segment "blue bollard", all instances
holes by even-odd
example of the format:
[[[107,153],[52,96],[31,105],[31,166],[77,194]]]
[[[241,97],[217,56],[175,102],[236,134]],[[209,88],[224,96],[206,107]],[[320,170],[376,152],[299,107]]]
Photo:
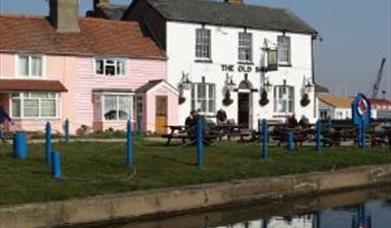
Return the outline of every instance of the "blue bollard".
[[[294,136],[293,132],[288,132],[287,135],[287,146],[289,151],[292,151],[294,148]]]
[[[203,168],[204,164],[204,150],[203,131],[203,125],[202,120],[199,116],[197,123],[196,130],[196,135],[197,153],[197,165],[199,169]]]
[[[132,131],[131,120],[128,120],[127,125],[127,130],[126,153],[126,164],[129,169],[133,169],[134,165],[133,156],[133,138]]]
[[[68,143],[69,143],[70,139],[70,124],[69,119],[66,119],[65,122],[64,126],[64,130],[65,142]]]
[[[316,151],[320,152],[318,151],[320,151],[321,143],[321,121],[319,120],[317,120],[316,125],[316,137],[315,135]]]
[[[268,228],[269,221],[267,220],[269,219],[263,219],[262,222],[262,226],[260,227],[264,228]]]
[[[51,154],[51,163],[52,173],[53,177],[58,178],[62,177],[61,176],[61,160],[60,155],[58,151],[53,151]]]
[[[45,130],[45,160],[50,166],[51,160],[51,126],[50,122],[47,122]]]
[[[25,132],[19,131],[14,134],[13,143],[15,144],[13,145],[15,157],[20,159],[24,159],[26,158],[28,153],[27,150],[26,136]]]
[[[269,141],[268,136],[268,127],[266,119],[263,119],[262,122],[262,158],[266,160],[268,160],[269,155],[268,144]]]

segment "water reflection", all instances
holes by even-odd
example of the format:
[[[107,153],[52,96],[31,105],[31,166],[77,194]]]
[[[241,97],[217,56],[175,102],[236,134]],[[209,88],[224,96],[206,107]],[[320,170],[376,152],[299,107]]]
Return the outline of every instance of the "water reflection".
[[[219,226],[213,226],[217,228],[278,228],[282,227],[295,228],[336,228],[340,227],[363,228],[391,228],[391,200],[372,201],[342,208],[336,208],[320,210],[314,212],[301,215],[291,216],[274,216],[270,218],[266,218],[257,220],[246,221],[237,223]]]
[[[282,227],[295,228],[391,228],[391,186],[387,187],[346,192],[337,194],[332,194],[315,197],[309,197],[305,198],[262,202],[253,202],[242,205],[215,210],[208,210],[204,212],[194,213],[179,216],[162,218],[157,216],[148,219],[141,222],[133,221],[127,221],[127,224],[118,224],[104,227],[141,228],[228,228],[278,228]],[[90,227],[102,227],[102,223],[100,225]]]

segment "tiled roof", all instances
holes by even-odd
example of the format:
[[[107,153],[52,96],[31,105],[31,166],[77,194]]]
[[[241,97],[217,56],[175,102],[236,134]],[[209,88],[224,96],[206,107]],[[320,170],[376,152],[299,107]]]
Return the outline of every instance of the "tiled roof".
[[[347,97],[340,97],[329,95],[320,95],[319,98],[321,101],[331,106],[338,108],[350,108],[353,101],[353,98]]]
[[[63,92],[67,92],[67,90],[65,86],[59,81],[49,80],[34,80],[14,79],[0,79],[0,91],[44,91]]]
[[[255,29],[301,33],[316,34],[316,30],[314,29],[290,11],[285,9],[246,4],[231,4],[208,0],[134,0],[128,10],[131,10],[132,6],[138,1],[145,1],[154,8],[167,20],[210,24],[223,26],[246,27]]]
[[[0,15],[0,51],[5,52],[26,52],[46,54],[85,55],[91,56],[98,55],[105,55],[120,56],[134,58],[164,59],[165,55],[155,44],[150,38],[143,36],[140,28],[137,22],[129,22],[111,21],[102,19],[88,18],[83,18],[79,19],[80,33],[57,33],[54,27],[53,28],[45,16]]]

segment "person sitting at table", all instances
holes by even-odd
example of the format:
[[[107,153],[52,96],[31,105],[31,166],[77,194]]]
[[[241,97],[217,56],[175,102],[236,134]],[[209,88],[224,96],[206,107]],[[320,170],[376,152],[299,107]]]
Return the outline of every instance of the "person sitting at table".
[[[308,127],[309,125],[309,119],[304,115],[302,115],[300,120],[298,124],[302,129],[303,127],[303,129]]]
[[[290,115],[292,116],[288,116],[287,120],[287,124],[289,128],[290,127],[293,128],[297,126],[298,122],[295,116],[295,114]]]
[[[185,129],[188,135],[191,136],[189,135],[193,136],[194,134],[194,129],[196,122],[196,111],[194,110],[192,110],[187,118],[186,117],[185,124]]]
[[[227,123],[227,115],[225,111],[221,108],[222,109],[218,110],[216,117],[217,121],[217,124],[226,123]]]

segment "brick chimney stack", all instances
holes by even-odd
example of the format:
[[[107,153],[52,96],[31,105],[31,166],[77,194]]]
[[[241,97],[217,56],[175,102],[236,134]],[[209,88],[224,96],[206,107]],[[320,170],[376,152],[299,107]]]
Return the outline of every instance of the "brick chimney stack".
[[[49,19],[52,25],[56,28],[57,32],[64,33],[73,33],[80,32],[78,21],[79,5],[79,0],[49,0]]]
[[[94,11],[96,11],[99,5],[108,5],[110,4],[110,0],[93,0],[93,7]]]
[[[224,3],[235,4],[243,4],[244,0],[224,0]]]

